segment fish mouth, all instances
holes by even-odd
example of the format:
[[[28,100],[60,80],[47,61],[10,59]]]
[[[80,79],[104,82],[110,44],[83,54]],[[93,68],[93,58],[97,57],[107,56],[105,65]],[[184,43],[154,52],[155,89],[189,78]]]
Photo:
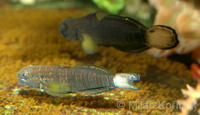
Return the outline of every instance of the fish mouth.
[[[63,24],[61,24],[60,30],[61,34],[65,37],[66,37],[70,36],[67,34],[67,26],[64,22]]]
[[[26,81],[23,76],[23,74],[19,73],[18,74],[18,82],[22,84],[25,84],[26,82]]]
[[[23,67],[20,71],[19,70],[17,74],[18,78],[18,82],[22,84],[23,84],[27,81],[24,79],[24,72],[26,68],[25,66],[24,69]]]
[[[63,36],[65,37],[69,37],[68,32],[67,34],[68,26],[68,22],[69,24],[71,20],[72,22],[73,18],[69,18],[63,22],[62,23],[60,27],[60,31]]]

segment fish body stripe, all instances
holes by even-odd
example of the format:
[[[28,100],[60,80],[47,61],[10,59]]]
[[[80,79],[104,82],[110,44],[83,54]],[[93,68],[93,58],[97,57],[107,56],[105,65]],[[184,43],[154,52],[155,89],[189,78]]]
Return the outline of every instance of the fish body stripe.
[[[108,87],[112,87],[110,86],[114,87],[113,78],[113,76],[109,75],[104,75],[98,74],[91,72],[78,71],[74,70],[70,70],[69,72],[68,70],[68,76],[65,78],[68,78],[68,81],[67,81],[71,87],[72,92],[77,91],[88,89],[95,88]]]

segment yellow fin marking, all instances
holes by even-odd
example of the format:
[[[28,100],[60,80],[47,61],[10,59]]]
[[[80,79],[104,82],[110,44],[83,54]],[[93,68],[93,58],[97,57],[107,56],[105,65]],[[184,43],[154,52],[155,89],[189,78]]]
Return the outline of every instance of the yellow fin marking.
[[[84,39],[82,43],[82,46],[84,50],[87,54],[93,54],[97,52],[98,48],[98,47],[97,43],[93,40],[92,39],[88,34],[82,34],[83,39]]]
[[[109,14],[106,13],[101,11],[96,13],[96,17],[99,21],[103,18]]]
[[[46,93],[50,94],[48,95],[56,96],[60,96],[67,93],[71,92],[71,88],[70,88],[69,84],[65,84],[57,82],[50,82],[46,83],[46,90],[45,88]]]

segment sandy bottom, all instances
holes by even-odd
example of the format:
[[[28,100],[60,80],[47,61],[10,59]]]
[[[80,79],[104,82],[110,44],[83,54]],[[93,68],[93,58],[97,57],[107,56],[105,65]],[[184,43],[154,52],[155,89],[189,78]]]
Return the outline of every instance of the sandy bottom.
[[[21,10],[15,10],[1,9],[0,12],[0,113],[11,114],[17,114],[21,113],[26,114],[67,114],[74,113],[72,114],[82,113],[93,114],[97,113],[112,114],[160,114],[175,114],[180,111],[175,100],[182,98],[181,88],[185,88],[186,83],[191,83],[191,73],[184,64],[169,60],[166,58],[157,59],[150,56],[145,52],[136,54],[133,54],[119,51],[111,47],[106,47],[100,46],[98,54],[92,55],[87,55],[82,49],[80,42],[68,40],[62,37],[59,31],[60,23],[68,17],[81,17],[88,13],[84,11],[71,9],[69,10],[35,10],[31,9]],[[82,64],[96,64],[104,67],[112,72],[126,72],[137,73],[141,75],[141,81],[134,84],[142,90],[136,91],[116,88],[116,89],[106,92],[94,95],[87,95],[81,92],[71,93],[65,98],[55,97],[49,95],[37,89],[26,86],[23,86],[18,83],[17,76],[17,72],[22,68],[28,65],[61,65],[72,66],[79,65]]]

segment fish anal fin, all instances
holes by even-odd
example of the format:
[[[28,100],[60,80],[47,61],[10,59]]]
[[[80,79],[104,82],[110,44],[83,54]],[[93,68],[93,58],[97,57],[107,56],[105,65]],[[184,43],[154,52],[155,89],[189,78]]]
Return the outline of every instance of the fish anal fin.
[[[55,96],[59,96],[59,97],[68,93],[71,92],[71,88],[70,88],[69,84],[67,84],[56,82],[47,82],[46,85],[45,92],[49,94],[50,95]]]
[[[81,34],[81,35],[83,38],[82,46],[84,50],[87,54],[95,54],[97,52],[98,48],[98,44],[92,39],[90,35],[86,34]]]
[[[137,47],[133,48],[135,47],[131,48],[127,48],[121,47],[115,46],[117,47],[114,46],[116,49],[127,52],[134,53],[138,53],[146,50],[150,48],[150,47],[146,45],[141,45],[143,46]]]
[[[84,90],[81,92],[88,94],[95,94],[104,92],[108,91],[112,89],[114,89],[114,87],[105,87],[101,88],[97,88],[93,89]]]

